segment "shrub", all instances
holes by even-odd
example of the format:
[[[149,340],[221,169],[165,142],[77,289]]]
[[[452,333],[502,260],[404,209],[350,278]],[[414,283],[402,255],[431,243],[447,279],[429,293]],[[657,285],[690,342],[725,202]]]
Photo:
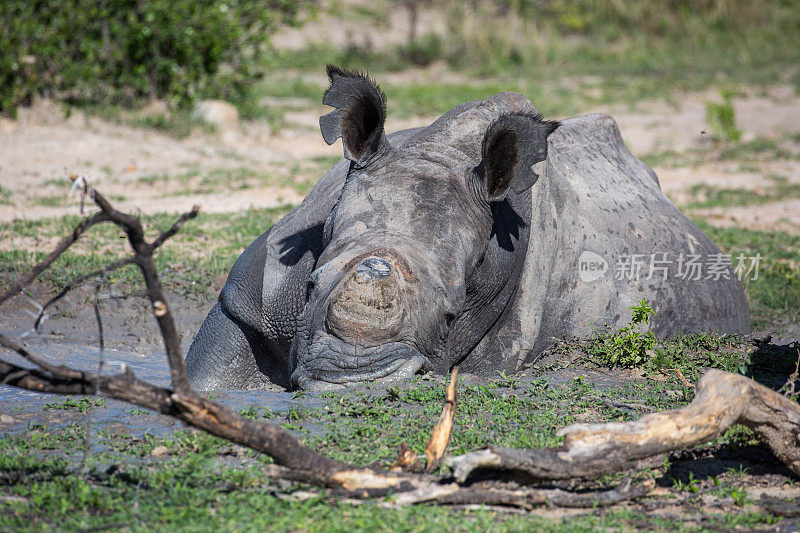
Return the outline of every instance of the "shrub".
[[[38,94],[67,98],[74,101],[109,102],[129,104],[146,97],[167,98],[171,105],[187,105],[197,98],[222,98],[235,103],[246,101],[251,83],[259,77],[259,60],[266,50],[270,33],[280,24],[296,22],[300,10],[313,1],[264,0],[3,0],[3,23],[0,27],[0,111],[14,115],[16,107]]]
[[[632,312],[632,320],[620,329],[609,335],[600,336],[591,341],[587,346],[587,352],[602,364],[611,368],[619,366],[626,368],[638,367],[647,361],[648,352],[652,351],[655,345],[655,335],[648,329],[649,316],[656,313],[645,298],[640,303],[629,308]]]

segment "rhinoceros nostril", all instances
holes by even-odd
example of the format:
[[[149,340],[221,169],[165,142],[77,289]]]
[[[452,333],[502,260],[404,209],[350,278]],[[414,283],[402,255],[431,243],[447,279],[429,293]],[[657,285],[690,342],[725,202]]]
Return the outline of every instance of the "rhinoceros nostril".
[[[382,279],[390,275],[391,271],[391,266],[386,260],[374,257],[368,257],[357,264],[355,268],[356,275],[363,280],[377,280]]]

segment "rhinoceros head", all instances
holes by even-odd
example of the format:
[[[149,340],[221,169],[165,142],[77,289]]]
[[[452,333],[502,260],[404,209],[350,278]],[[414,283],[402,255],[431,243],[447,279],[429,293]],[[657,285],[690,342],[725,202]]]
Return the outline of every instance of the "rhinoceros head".
[[[538,179],[530,166],[546,158],[547,137],[559,123],[544,121],[534,112],[503,114],[474,134],[475,154],[422,131],[400,146],[391,146],[384,131],[385,99],[376,84],[366,76],[328,66],[330,85],[322,101],[336,110],[320,118],[321,134],[329,145],[341,137],[350,168],[339,198],[324,225],[324,248],[308,281],[308,300],[298,320],[290,354],[291,378],[293,385],[308,389],[328,388],[348,382],[408,376],[422,369],[447,370],[465,351],[452,349],[453,332],[458,322],[462,330],[471,326],[463,313],[469,290],[468,278],[482,262],[492,235],[496,210],[508,194],[524,192]]]

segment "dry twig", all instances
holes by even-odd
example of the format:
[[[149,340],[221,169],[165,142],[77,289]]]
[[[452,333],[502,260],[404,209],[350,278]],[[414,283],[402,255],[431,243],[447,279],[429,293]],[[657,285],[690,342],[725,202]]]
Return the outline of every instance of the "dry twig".
[[[437,422],[432,431],[429,439],[426,444],[425,453],[427,461],[426,472],[434,472],[440,465],[452,435],[454,417],[456,410],[456,381],[458,370],[458,366],[454,366],[451,371],[450,380],[449,384],[446,390],[446,397],[442,412]]]
[[[0,295],[0,305],[15,295],[45,270],[61,255],[84,234],[86,230],[95,225],[110,220],[105,213],[101,211],[84,220],[76,226],[69,236],[62,240],[50,254],[43,260],[14,282],[4,291]]]
[[[694,388],[694,385],[686,379],[682,372],[681,372],[679,368],[675,368],[676,375],[677,375],[682,384],[688,388]]]

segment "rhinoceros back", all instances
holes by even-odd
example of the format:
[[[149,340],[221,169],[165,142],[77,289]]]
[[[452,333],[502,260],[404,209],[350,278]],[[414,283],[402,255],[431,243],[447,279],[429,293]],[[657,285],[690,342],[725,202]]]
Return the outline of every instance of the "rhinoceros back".
[[[589,338],[597,331],[619,327],[631,319],[629,307],[646,298],[658,313],[651,321],[654,333],[665,338],[684,332],[709,331],[721,333],[747,333],[750,329],[749,312],[744,292],[730,265],[710,238],[677,209],[661,190],[655,172],[629,152],[612,117],[597,114],[568,119],[549,137],[548,158],[533,169],[541,176],[531,191],[532,201],[529,247],[512,314],[501,329],[487,336],[472,354],[475,359],[496,359],[498,365],[512,370],[537,357],[556,338]],[[698,275],[688,261],[702,264]],[[505,357],[499,358],[498,350],[505,352]]]

